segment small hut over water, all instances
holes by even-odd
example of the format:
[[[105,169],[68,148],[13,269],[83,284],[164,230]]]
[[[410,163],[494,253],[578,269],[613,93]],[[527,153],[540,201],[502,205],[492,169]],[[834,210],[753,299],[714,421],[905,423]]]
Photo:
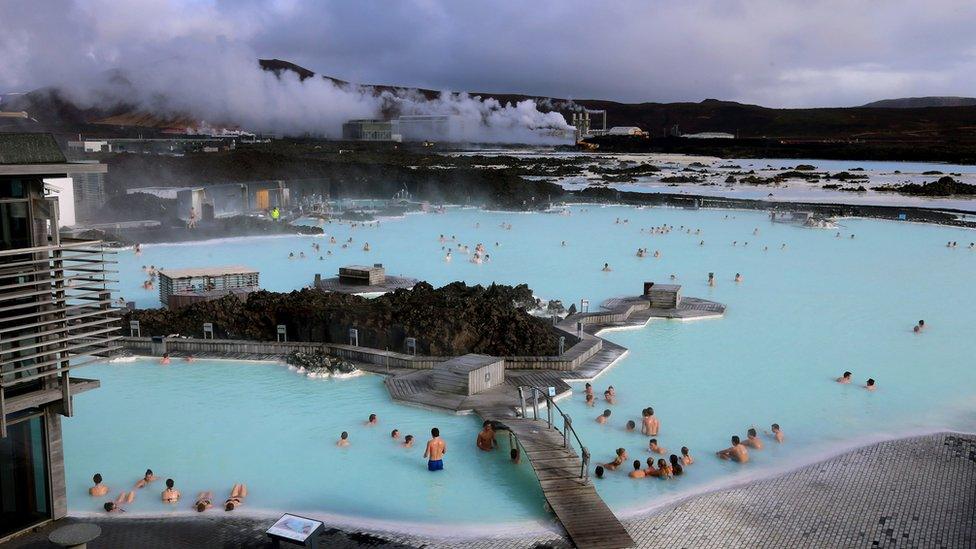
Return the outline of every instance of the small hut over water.
[[[159,271],[159,292],[161,304],[173,309],[198,302],[218,299],[230,294],[244,296],[251,292],[259,289],[259,271],[245,266],[229,266],[177,269],[168,269]]]

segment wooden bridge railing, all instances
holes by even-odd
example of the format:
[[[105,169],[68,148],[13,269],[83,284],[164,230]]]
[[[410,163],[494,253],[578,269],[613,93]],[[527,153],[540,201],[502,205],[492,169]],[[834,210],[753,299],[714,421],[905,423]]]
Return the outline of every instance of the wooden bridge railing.
[[[570,432],[580,450],[581,464],[580,478],[588,481],[590,457],[588,449],[583,443],[573,427],[571,416],[562,411],[550,395],[548,390],[533,386],[518,386],[521,413],[522,419],[529,419],[527,414],[526,393],[531,392],[531,406],[533,414],[532,420],[540,420],[539,413],[539,396],[545,399],[547,415],[546,419],[548,428],[554,428],[553,419],[553,410],[559,413],[563,421],[563,447],[568,449],[571,447]]]

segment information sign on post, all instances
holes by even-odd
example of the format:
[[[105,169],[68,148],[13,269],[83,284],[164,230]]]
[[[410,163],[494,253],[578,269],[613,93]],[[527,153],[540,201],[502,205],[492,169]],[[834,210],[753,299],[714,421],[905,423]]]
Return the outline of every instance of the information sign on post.
[[[281,541],[316,549],[318,548],[318,537],[324,530],[324,524],[320,521],[286,513],[281,516],[266,532],[275,547],[280,547]]]

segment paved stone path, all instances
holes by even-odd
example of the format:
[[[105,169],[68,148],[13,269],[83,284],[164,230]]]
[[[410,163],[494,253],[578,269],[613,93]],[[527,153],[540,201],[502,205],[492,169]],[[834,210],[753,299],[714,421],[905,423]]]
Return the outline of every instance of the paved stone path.
[[[976,547],[976,435],[940,434],[877,444],[774,478],[737,488],[694,497],[648,517],[623,522],[639,547],[735,548],[742,547],[888,547],[955,548]],[[263,533],[271,522],[212,516],[193,519],[96,520],[104,534],[88,546],[92,548],[246,548],[269,547]],[[330,530],[321,541],[321,547],[340,548],[373,547],[390,548],[417,547],[475,549],[502,547],[551,548],[571,547],[566,538],[556,535],[533,539],[438,540],[419,537]],[[2,546],[11,549],[51,547],[45,538],[53,526]]]

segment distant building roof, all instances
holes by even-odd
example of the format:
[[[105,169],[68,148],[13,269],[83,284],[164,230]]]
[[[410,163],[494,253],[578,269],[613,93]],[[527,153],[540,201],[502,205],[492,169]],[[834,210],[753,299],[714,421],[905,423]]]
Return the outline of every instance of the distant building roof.
[[[160,271],[160,274],[172,279],[184,278],[203,277],[205,276],[214,277],[237,274],[250,273],[254,273],[259,272],[255,269],[240,265],[234,265],[232,266],[226,266],[179,269],[165,269]]]
[[[61,164],[66,163],[66,159],[52,135],[48,133],[0,133],[0,165],[29,164]]]
[[[687,138],[716,139],[714,138],[725,139],[731,139],[736,138],[734,134],[723,132],[698,132],[700,133],[686,134],[682,134],[681,137]]]
[[[614,126],[608,130],[608,135],[639,135],[644,132],[638,127],[634,126]]]

